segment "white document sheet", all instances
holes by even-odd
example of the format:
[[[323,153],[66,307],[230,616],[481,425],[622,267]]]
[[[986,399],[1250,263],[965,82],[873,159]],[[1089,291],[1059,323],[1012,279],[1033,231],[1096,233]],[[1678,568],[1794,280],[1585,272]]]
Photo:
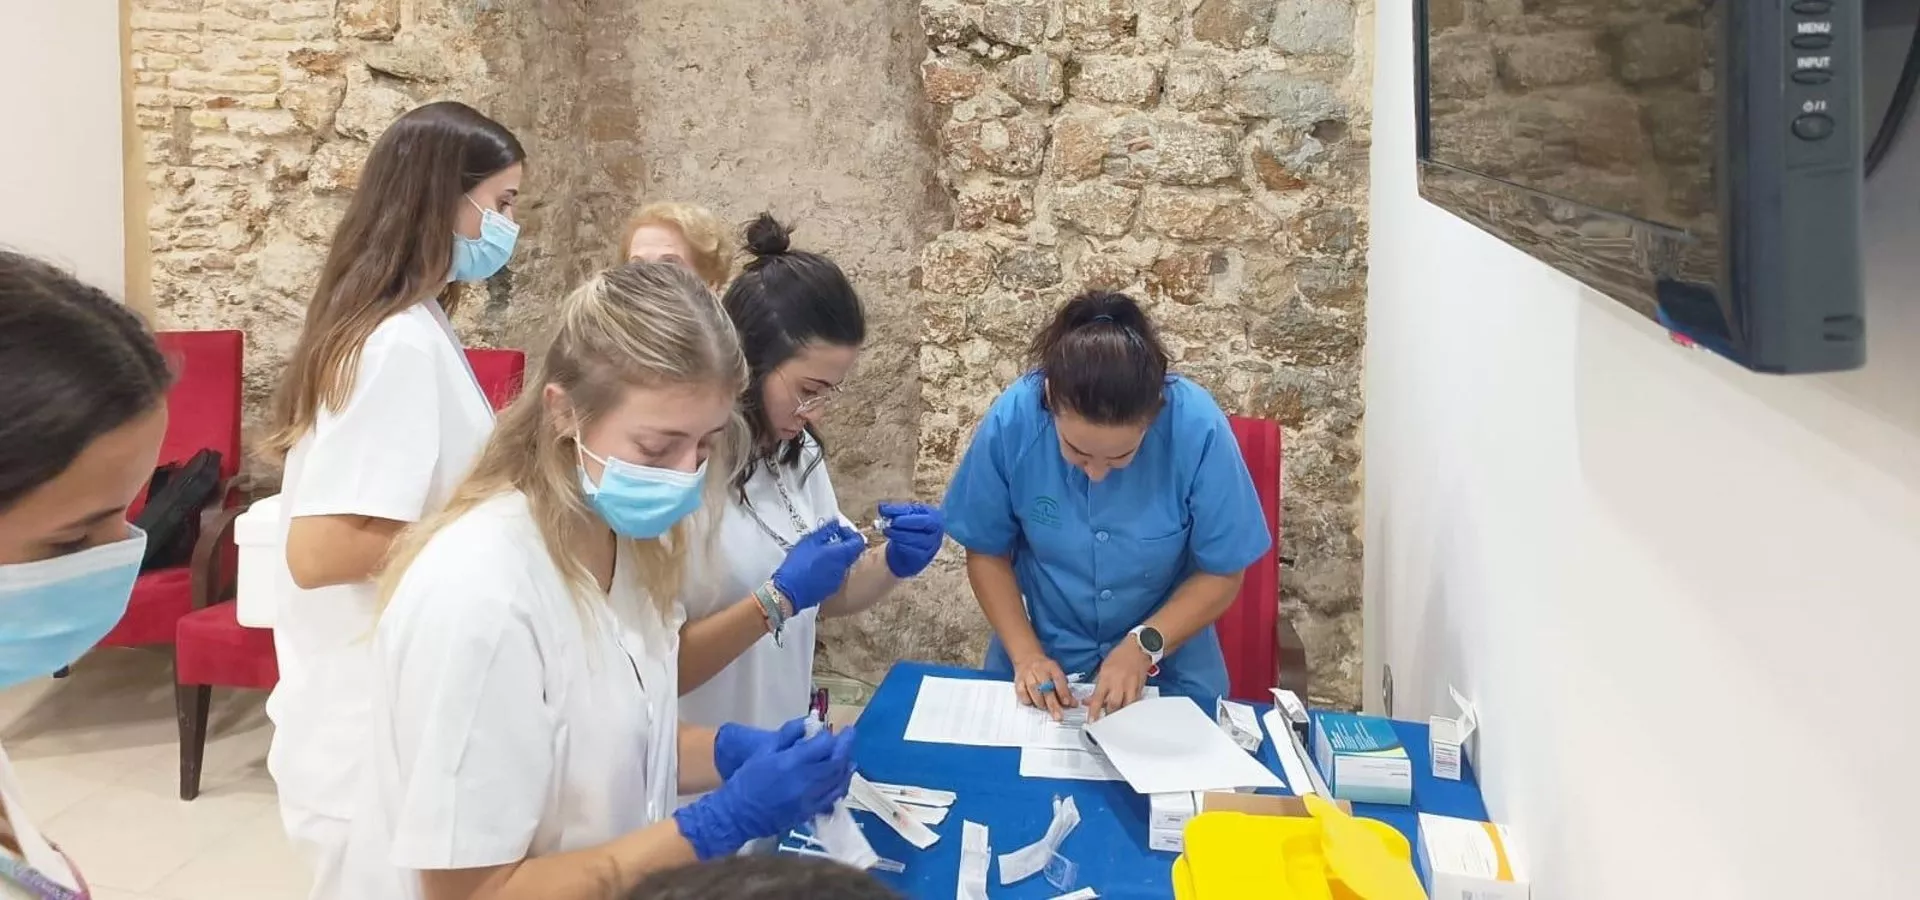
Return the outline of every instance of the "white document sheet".
[[[1049,778],[1091,781],[1122,781],[1126,780],[1104,755],[1096,750],[1029,747],[1022,749],[1019,773],[1023,778]]]
[[[1198,706],[1186,698],[1153,698],[1141,700],[1086,726],[1085,730],[1134,789],[1142,794],[1243,788],[1284,787],[1274,774],[1232,742]]]
[[[956,900],[987,900],[987,875],[991,860],[988,828],[982,824],[963,820],[962,848],[956,887]]]
[[[1072,796],[1053,798],[1053,815],[1047,830],[1038,841],[999,857],[1000,882],[1003,886],[1016,883],[1042,871],[1066,838],[1080,822],[1080,815]]]
[[[1062,722],[1056,722],[1042,709],[1022,705],[1015,695],[1012,682],[924,677],[903,737],[909,741],[971,745],[975,746],[1081,748],[1081,727],[1085,722],[1084,705],[1065,710]],[[1072,693],[1083,702],[1095,688],[1092,684],[1073,684]],[[1150,686],[1146,690],[1146,697],[1158,697],[1158,689]]]
[[[1059,738],[1047,734],[1061,730],[1044,711],[1021,705],[1014,694],[1012,681],[984,681],[926,677],[922,682],[903,737],[909,741],[1006,747],[1045,746]]]

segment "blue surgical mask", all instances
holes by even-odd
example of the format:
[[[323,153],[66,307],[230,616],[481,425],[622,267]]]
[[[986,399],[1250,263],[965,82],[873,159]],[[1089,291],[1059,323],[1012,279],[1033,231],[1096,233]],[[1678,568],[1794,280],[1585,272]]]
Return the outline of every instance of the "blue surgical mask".
[[[518,224],[492,209],[483,209],[468,196],[466,200],[481,212],[481,235],[477,238],[468,238],[458,233],[454,235],[453,255],[450,280],[456,282],[480,282],[489,278],[504,266],[512,254],[520,230]]]
[[[595,455],[580,445],[581,453],[601,464],[604,471],[596,486],[581,465],[580,479],[589,504],[615,533],[631,539],[656,539],[700,507],[706,469],[705,461],[692,473],[638,465]]]
[[[122,619],[137,579],[147,540],[145,533],[130,526],[127,539],[61,557],[29,563],[0,566],[0,689],[52,674],[71,664],[100,641]]]

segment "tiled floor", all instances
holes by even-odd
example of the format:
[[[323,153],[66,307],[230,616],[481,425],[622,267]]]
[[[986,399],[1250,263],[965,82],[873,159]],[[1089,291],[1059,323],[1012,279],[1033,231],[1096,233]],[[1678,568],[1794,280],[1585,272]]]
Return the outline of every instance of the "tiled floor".
[[[107,649],[84,659],[67,679],[38,681],[0,693],[0,740],[22,780],[28,814],[80,864],[98,900],[297,900],[306,896],[306,867],[286,845],[265,760],[271,727],[262,709],[265,693],[216,690],[200,797],[189,803],[178,800],[178,751],[170,663],[166,653]]]

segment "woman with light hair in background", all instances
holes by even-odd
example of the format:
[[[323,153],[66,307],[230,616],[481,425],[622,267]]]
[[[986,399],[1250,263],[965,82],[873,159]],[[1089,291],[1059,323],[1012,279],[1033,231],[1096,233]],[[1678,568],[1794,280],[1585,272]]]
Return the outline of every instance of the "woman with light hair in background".
[[[146,535],[128,523],[127,510],[150,479],[168,425],[166,394],[173,377],[154,339],[138,317],[103,292],[38,259],[0,249],[0,409],[0,689],[46,677],[75,661],[109,632],[125,613],[145,551]],[[0,751],[0,898],[86,897],[88,888],[73,864],[28,820],[21,787],[6,756]]]
[[[315,867],[314,900],[363,900],[337,884],[371,707],[371,663],[365,638],[373,626],[377,595],[372,579],[400,530],[439,509],[481,449],[493,425],[493,410],[473,375],[448,319],[468,283],[484,281],[504,266],[518,239],[514,213],[526,154],[506,128],[461,103],[439,102],[419,107],[396,120],[376,142],[323,265],[302,331],[282,378],[263,454],[285,459],[282,499],[286,567],[273,634],[281,677],[266,706],[276,728],[268,756],[288,837]]]
[[[695,204],[668,201],[651,203],[641,208],[628,223],[620,249],[622,259],[628,261],[680,263],[700,276],[716,294],[728,280],[734,252],[735,235],[711,210]]]
[[[682,265],[636,262],[601,273],[561,303],[554,335],[522,393],[506,410],[474,469],[441,512],[408,534],[382,578],[383,611],[372,641],[376,672],[373,762],[349,860],[361,900],[622,900],[651,872],[734,853],[750,840],[781,834],[833,806],[852,775],[853,732],[805,737],[805,719],[796,718],[775,731],[731,725],[717,730],[679,722],[677,660],[682,610],[676,602],[689,545],[703,538],[693,514],[727,492],[744,439],[734,403],[748,376],[734,330],[706,287]],[[676,811],[679,792],[713,791]]]

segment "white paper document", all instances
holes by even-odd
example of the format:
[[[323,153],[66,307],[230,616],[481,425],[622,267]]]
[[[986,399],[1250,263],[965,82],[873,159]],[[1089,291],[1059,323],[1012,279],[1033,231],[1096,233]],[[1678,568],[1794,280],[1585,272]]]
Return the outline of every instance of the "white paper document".
[[[1014,694],[1012,682],[968,680],[926,677],[922,682],[903,737],[909,741],[1006,747],[1047,746],[1060,740],[1058,733],[1063,730],[1045,711],[1021,705]]]
[[[1181,791],[1199,791],[1241,788],[1284,787],[1272,772],[1232,742],[1198,706],[1186,698],[1153,698],[1141,700],[1086,726],[1086,731],[1135,791],[1146,794]]]
[[[1063,721],[1056,723],[1044,709],[1023,705],[1015,695],[1012,681],[986,681],[928,677],[923,679],[903,737],[909,741],[980,746],[1078,748],[1085,717],[1084,699],[1092,694],[1094,684],[1074,684],[1071,689],[1083,705],[1063,710]],[[1145,696],[1158,697],[1157,688],[1147,687]]]
[[[1096,750],[1029,747],[1022,749],[1019,771],[1022,778],[1049,778],[1091,781],[1125,781],[1124,777],[1103,754]]]
[[[987,900],[987,878],[991,851],[987,827],[978,823],[963,820],[962,848],[956,887],[956,900]]]
[[[1080,815],[1072,796],[1053,798],[1053,815],[1047,830],[1038,841],[999,857],[1000,883],[1004,886],[1018,882],[1042,871],[1069,834],[1080,823]]]

